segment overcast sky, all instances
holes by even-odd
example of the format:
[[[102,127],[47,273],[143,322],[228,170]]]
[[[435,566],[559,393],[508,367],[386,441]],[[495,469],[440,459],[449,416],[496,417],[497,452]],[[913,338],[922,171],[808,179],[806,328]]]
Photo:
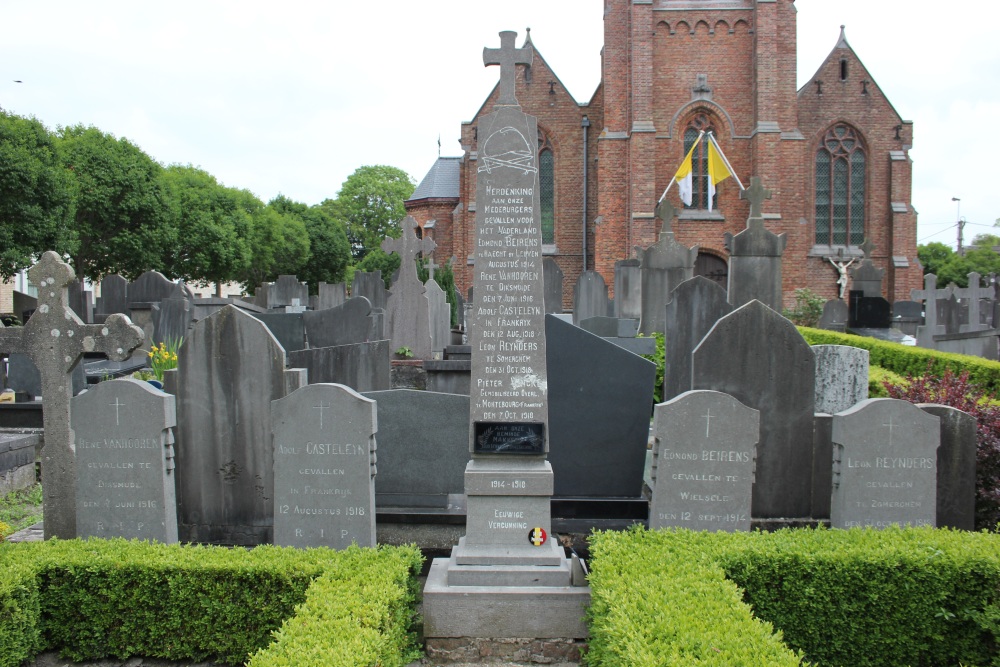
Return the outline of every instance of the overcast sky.
[[[498,69],[482,67],[482,47],[499,45],[499,30],[532,31],[532,41],[576,99],[586,103],[599,83],[603,0],[506,0],[501,3],[461,0],[342,2],[173,0],[169,3],[91,0],[9,0],[0,7],[0,107],[20,115],[36,117],[49,127],[83,123],[132,141],[161,163],[189,163],[207,170],[226,185],[249,189],[266,201],[280,193],[311,205],[335,196],[346,176],[363,164],[390,164],[404,169],[418,182],[437,157],[439,135],[442,155],[459,155],[460,123],[471,118],[497,81]],[[913,204],[919,212],[919,242],[940,241],[955,246],[957,215],[967,219],[965,241],[989,229],[1000,215],[997,178],[1000,108],[1000,50],[994,28],[997,0],[967,0],[949,5],[923,0],[798,0],[798,85],[805,84],[837,42],[840,24],[846,24],[848,40],[903,118],[915,122]]]

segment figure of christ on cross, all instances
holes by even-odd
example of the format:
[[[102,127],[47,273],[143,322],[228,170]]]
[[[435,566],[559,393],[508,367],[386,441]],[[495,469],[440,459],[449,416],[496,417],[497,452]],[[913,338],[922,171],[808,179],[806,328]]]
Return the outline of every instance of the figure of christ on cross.
[[[500,92],[497,105],[506,106],[518,106],[515,94],[515,85],[516,65],[521,64],[530,66],[533,58],[533,47],[529,44],[517,49],[515,43],[517,33],[513,31],[503,31],[499,33],[501,41],[501,47],[497,49],[485,47],[483,52],[484,66],[499,65],[501,69],[499,86]]]

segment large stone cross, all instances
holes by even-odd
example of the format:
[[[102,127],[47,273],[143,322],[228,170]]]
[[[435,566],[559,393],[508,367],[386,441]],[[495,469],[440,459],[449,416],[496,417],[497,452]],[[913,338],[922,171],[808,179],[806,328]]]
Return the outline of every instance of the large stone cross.
[[[413,216],[408,216],[400,223],[403,231],[401,239],[385,238],[380,247],[387,253],[395,252],[401,259],[399,282],[410,281],[420,282],[416,270],[415,260],[418,253],[428,253],[436,249],[436,244],[432,239],[424,237],[418,240],[414,230],[419,226]]]
[[[530,66],[533,58],[533,47],[529,44],[517,49],[515,43],[517,33],[513,31],[503,31],[499,33],[501,41],[501,47],[497,49],[485,47],[483,52],[484,66],[499,65],[501,69],[500,76],[500,93],[497,105],[518,105],[515,95],[515,83],[516,65],[521,64]]]
[[[38,306],[24,327],[0,329],[0,352],[25,354],[30,357],[40,372],[43,403],[44,446],[42,454],[44,528],[45,538],[72,539],[76,537],[76,471],[70,431],[70,399],[72,395],[72,370],[85,352],[102,352],[115,361],[125,360],[143,341],[143,331],[122,314],[111,315],[104,324],[85,325],[68,305],[68,287],[75,279],[75,273],[56,253],[49,251],[27,272],[31,282],[38,287]]]
[[[751,207],[749,217],[751,219],[763,219],[762,205],[765,200],[770,200],[772,194],[771,190],[764,188],[760,177],[751,177],[750,182],[750,187],[740,192],[740,198],[750,201]]]
[[[657,216],[662,222],[661,234],[672,234],[672,223],[677,215],[677,210],[669,200],[665,198],[657,205],[655,212]]]

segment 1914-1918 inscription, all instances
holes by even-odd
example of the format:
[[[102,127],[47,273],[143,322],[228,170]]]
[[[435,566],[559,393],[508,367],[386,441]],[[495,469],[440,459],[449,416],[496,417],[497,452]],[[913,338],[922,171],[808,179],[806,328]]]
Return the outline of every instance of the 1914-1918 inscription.
[[[545,423],[491,422],[474,422],[474,452],[486,454],[544,454],[545,428]]]

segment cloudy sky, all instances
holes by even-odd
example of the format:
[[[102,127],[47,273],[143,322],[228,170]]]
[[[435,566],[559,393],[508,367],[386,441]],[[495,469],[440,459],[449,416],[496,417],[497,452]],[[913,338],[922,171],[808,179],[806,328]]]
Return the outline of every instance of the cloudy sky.
[[[191,163],[210,172],[226,185],[249,189],[266,201],[280,193],[310,205],[335,196],[346,176],[363,164],[390,164],[404,169],[418,182],[437,157],[439,135],[442,155],[459,155],[459,123],[472,117],[497,80],[497,69],[482,67],[482,47],[499,45],[498,31],[532,29],[532,40],[577,100],[587,102],[599,82],[603,0],[506,0],[500,3],[459,0],[348,2],[174,0],[168,4],[125,0],[35,0],[4,3],[0,10],[0,107],[23,116],[35,116],[49,127],[85,123],[134,142],[161,163]],[[919,212],[918,240],[955,244],[957,215],[966,218],[965,239],[989,230],[1000,214],[996,169],[1000,139],[994,125],[1000,118],[1000,50],[991,19],[997,0],[968,0],[950,5],[943,21],[941,3],[928,0],[798,0],[798,84],[804,84],[837,42],[840,24],[846,24],[848,40],[904,119],[915,122],[913,203]]]

